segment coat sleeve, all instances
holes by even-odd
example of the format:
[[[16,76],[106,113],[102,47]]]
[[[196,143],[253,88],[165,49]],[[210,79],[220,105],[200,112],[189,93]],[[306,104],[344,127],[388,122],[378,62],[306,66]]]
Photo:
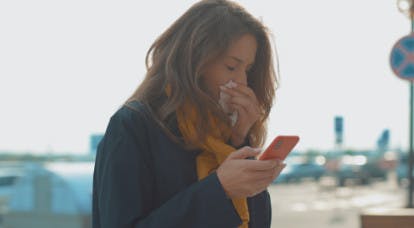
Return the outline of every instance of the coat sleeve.
[[[139,114],[124,110],[124,112],[119,112],[112,116],[102,141],[99,146],[95,163],[93,195],[93,228],[114,228],[191,227],[236,227],[241,224],[241,220],[234,208],[231,201],[227,198],[215,172],[204,179],[192,184],[158,207],[154,209],[153,200],[156,191],[162,191],[162,189],[154,189],[154,172],[151,170],[148,135],[145,130],[144,119]]]

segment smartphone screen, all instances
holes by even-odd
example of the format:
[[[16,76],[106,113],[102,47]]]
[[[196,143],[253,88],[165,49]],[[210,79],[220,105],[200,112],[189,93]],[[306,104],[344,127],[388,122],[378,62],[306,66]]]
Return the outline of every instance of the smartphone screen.
[[[297,144],[299,140],[299,136],[293,135],[280,135],[282,136],[277,136],[267,148],[261,155],[258,160],[262,160],[275,159],[284,160],[296,145]]]

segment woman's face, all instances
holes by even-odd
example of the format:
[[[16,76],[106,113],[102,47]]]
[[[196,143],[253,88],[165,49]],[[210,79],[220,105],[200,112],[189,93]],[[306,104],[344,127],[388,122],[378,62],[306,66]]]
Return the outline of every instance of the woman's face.
[[[250,34],[245,34],[231,44],[226,52],[219,58],[207,66],[202,77],[204,85],[208,93],[214,100],[218,101],[220,92],[220,88],[218,88],[231,80],[236,83],[239,84],[247,85],[247,73],[253,65],[255,60],[257,45],[255,37]]]

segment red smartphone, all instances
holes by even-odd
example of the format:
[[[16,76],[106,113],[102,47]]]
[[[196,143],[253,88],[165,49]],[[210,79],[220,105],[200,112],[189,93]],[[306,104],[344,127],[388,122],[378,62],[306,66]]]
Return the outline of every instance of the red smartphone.
[[[284,160],[287,156],[292,150],[298,142],[299,140],[299,136],[289,135],[280,135],[275,138],[272,142],[261,155],[260,154],[259,160],[263,160],[274,159]]]

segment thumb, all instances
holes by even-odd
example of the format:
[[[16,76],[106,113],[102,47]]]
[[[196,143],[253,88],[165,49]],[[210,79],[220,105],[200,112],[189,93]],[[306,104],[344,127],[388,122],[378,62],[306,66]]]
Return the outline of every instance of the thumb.
[[[247,146],[245,147],[244,147],[231,153],[228,157],[228,159],[245,159],[245,158],[254,156],[258,155],[261,151],[263,149],[259,148],[252,148]]]

